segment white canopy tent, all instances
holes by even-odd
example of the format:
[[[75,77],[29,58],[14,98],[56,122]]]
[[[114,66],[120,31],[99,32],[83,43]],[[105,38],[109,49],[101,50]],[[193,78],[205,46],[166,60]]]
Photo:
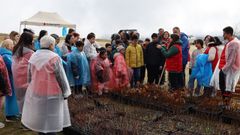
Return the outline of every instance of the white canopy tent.
[[[21,28],[23,24],[25,29],[27,25],[38,26],[44,26],[61,27],[65,27],[72,28],[76,29],[76,25],[74,24],[72,24],[62,18],[58,13],[52,12],[41,12],[41,11],[37,13],[33,16],[25,20],[20,22],[20,31],[21,33]]]

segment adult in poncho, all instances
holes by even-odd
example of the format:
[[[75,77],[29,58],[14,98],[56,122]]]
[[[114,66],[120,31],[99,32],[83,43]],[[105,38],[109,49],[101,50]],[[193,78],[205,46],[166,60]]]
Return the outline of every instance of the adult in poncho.
[[[28,62],[32,54],[34,53],[33,48],[34,48],[32,44],[33,39],[33,35],[31,33],[25,32],[21,35],[21,36],[19,41],[15,47],[13,49],[13,57],[12,68],[12,72],[14,80],[14,87],[16,92],[17,100],[18,105],[20,114],[22,113],[23,103],[24,105],[25,94],[28,86],[27,77],[28,66]]]
[[[34,131],[42,133],[51,133],[58,132],[62,131],[64,127],[67,127],[71,125],[68,107],[67,100],[66,100],[71,93],[69,85],[62,64],[60,57],[56,53],[52,52],[54,51],[55,40],[50,36],[44,36],[40,41],[41,49],[34,53],[31,57],[29,61],[29,68],[28,75],[29,85],[26,93],[22,117],[22,123],[28,128]]]
[[[233,28],[231,27],[227,27],[223,29],[223,33],[224,39],[228,41],[229,42],[225,45],[220,58],[219,65],[218,67],[220,71],[219,74],[219,85],[222,92],[222,95],[226,106],[229,107],[230,99],[231,101],[231,96],[232,92],[235,92],[235,88],[237,84],[240,74],[240,41],[236,38],[233,35]]]
[[[129,70],[127,69],[129,69],[126,63],[124,58],[125,48],[122,46],[118,46],[120,47],[117,47],[118,52],[114,54],[114,63],[113,70],[115,81],[115,89],[120,90],[123,88],[125,88],[129,85],[130,81]]]
[[[69,83],[71,87],[74,87],[75,94],[79,94],[82,89],[82,86],[89,86],[91,82],[90,74],[90,70],[88,61],[84,52],[83,53],[83,49],[84,43],[81,41],[77,41],[76,44],[77,49],[73,50],[70,54],[67,55],[67,62],[68,66],[67,75]]]

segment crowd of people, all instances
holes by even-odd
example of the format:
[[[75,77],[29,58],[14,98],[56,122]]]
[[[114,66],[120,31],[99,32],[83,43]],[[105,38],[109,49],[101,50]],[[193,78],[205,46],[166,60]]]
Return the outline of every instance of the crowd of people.
[[[154,86],[164,86],[168,81],[169,91],[172,92],[182,90],[186,87],[188,91],[188,96],[195,96],[214,97],[217,90],[221,90],[226,109],[228,107],[232,92],[235,92],[235,87],[238,81],[240,73],[240,41],[233,34],[233,28],[229,26],[223,29],[223,37],[226,42],[224,46],[218,37],[208,35],[203,39],[197,39],[193,42],[196,48],[190,55],[189,51],[190,47],[189,38],[185,33],[181,32],[179,27],[174,27],[171,33],[160,28],[158,33],[153,33],[150,40],[148,37],[144,41],[140,40],[140,34],[136,31],[128,32],[121,30],[116,34],[111,35],[111,43],[106,43],[104,47],[96,43],[96,35],[93,33],[89,33],[86,38],[81,38],[79,34],[74,29],[70,29],[62,45],[60,45],[60,37],[56,34],[48,35],[47,30],[41,30],[38,37],[34,41],[34,32],[30,29],[25,29],[21,35],[13,31],[9,35],[2,43],[0,49],[0,110],[1,108],[3,96],[5,96],[5,112],[6,122],[13,122],[17,120],[21,120],[23,128],[30,129],[41,134],[54,134],[71,125],[68,107],[67,99],[72,93],[77,98],[83,96],[84,91],[90,93],[101,95],[105,92],[126,90],[127,88],[134,90],[139,88],[144,85]],[[187,80],[186,73],[186,67],[189,62],[189,80]],[[0,128],[4,127],[4,123],[0,123]],[[197,88],[194,84],[197,79]],[[147,83],[143,82],[147,77]]]

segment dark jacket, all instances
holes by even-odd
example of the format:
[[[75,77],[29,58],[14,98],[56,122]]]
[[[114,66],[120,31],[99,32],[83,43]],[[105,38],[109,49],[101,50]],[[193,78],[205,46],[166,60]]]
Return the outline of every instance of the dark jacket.
[[[165,62],[165,58],[161,51],[161,49],[159,49],[156,47],[158,44],[158,42],[151,42],[146,48],[145,52],[146,64],[148,65],[163,66]]]

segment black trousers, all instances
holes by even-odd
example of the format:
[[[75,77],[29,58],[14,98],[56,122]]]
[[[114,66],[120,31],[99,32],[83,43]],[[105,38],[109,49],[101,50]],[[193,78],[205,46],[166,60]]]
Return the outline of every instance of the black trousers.
[[[154,84],[158,84],[160,77],[160,76],[163,71],[162,68],[160,71],[159,67],[160,69],[160,66],[152,65],[147,65],[148,77],[148,83],[151,84],[154,82],[156,83]],[[163,74],[162,79],[160,83],[160,85],[164,84],[165,78],[164,72]]]
[[[142,84],[144,81],[145,76],[146,66],[144,66],[146,65],[142,66],[140,70],[141,70],[140,73],[141,71],[140,76],[140,83]]]
[[[169,77],[170,89],[180,89],[184,87],[183,77],[183,73],[181,72],[182,73],[169,72]]]

